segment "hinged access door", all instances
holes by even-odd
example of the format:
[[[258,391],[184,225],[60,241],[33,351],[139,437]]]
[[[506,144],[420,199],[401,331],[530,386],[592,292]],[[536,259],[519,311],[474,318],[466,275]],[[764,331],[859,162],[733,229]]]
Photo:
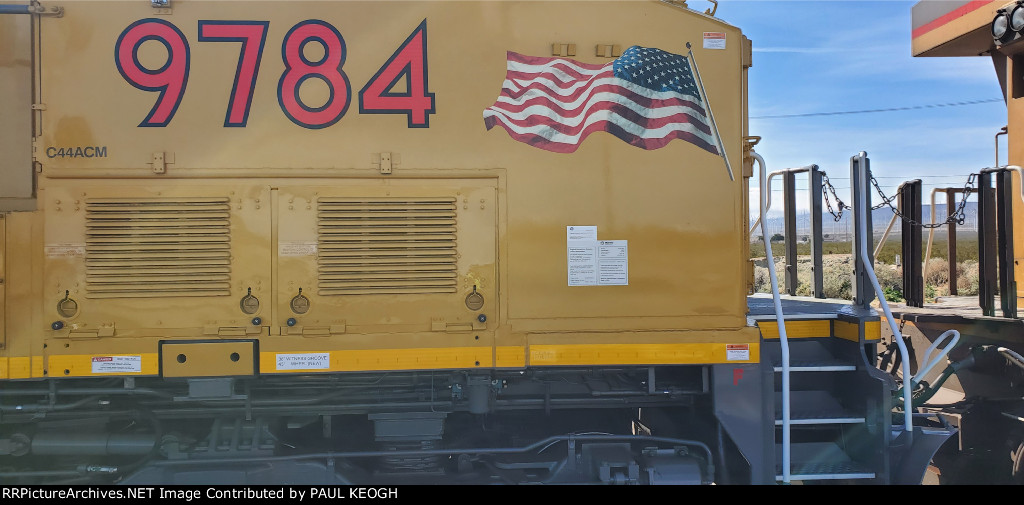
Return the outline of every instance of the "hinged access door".
[[[342,185],[279,188],[277,305],[284,335],[293,327],[336,328],[329,333],[370,333],[480,331],[497,317],[496,179],[462,179],[372,180],[348,180]]]

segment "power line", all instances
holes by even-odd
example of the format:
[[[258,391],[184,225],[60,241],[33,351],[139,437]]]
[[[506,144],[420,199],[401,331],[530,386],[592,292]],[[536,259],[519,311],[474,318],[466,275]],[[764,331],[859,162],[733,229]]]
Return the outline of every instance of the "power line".
[[[849,111],[821,112],[783,115],[763,116],[758,116],[750,117],[750,119],[769,119],[826,116],[856,114],[900,111],[933,108],[958,106],[1000,102],[1004,100],[1002,98],[992,99],[945,103],[941,104],[932,104],[913,106],[892,108]]]
[[[876,179],[903,179],[907,180],[916,179],[940,179],[961,180],[967,178],[963,176],[953,175],[920,175],[914,176],[910,175],[904,176],[875,176]]]

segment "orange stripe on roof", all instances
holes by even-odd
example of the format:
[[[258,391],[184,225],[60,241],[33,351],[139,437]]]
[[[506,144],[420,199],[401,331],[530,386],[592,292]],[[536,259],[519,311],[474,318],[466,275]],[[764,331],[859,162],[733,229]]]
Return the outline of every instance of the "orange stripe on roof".
[[[973,0],[964,5],[945,14],[917,28],[912,31],[912,39],[920,36],[948,23],[954,19],[961,17],[990,3],[992,0]]]

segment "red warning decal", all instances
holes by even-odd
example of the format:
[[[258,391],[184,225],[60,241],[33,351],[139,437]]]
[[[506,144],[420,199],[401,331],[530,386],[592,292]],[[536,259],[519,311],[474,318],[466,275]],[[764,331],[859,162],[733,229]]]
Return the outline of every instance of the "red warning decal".
[[[727,353],[726,357],[727,361],[749,361],[750,357],[749,344],[727,344]]]

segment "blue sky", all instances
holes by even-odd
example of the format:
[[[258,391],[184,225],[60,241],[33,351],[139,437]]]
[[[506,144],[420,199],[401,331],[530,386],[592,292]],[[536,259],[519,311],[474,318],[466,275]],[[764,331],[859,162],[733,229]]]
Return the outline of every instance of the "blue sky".
[[[756,149],[765,159],[770,171],[815,163],[826,171],[843,198],[848,199],[849,157],[866,150],[874,173],[886,194],[892,194],[901,181],[920,177],[924,184],[925,205],[932,187],[962,187],[968,174],[995,164],[994,135],[1006,122],[1006,108],[1002,102],[901,111],[792,118],[757,119],[762,116],[881,109],[1000,99],[1001,91],[989,57],[927,58],[911,57],[911,9],[915,2],[895,0],[877,1],[855,0],[833,1],[722,0],[715,16],[740,28],[754,44],[753,66],[749,72],[750,134],[763,137]],[[689,0],[690,8],[702,10],[712,5],[702,0]],[[1005,140],[1002,136],[1000,162],[1006,163]],[[775,198],[781,197],[781,179],[776,184]]]

